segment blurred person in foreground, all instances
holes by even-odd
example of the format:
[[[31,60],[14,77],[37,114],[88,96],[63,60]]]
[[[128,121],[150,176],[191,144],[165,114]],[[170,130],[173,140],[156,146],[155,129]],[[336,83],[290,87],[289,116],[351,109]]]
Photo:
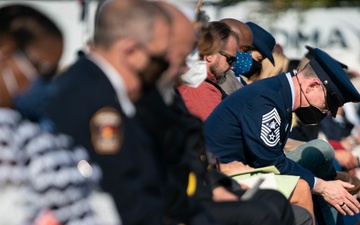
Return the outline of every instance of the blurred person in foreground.
[[[152,153],[150,148],[153,144],[146,133],[133,117],[136,112],[134,104],[140,97],[144,88],[156,78],[147,77],[145,71],[149,69],[149,64],[156,70],[155,74],[161,73],[168,65],[164,57],[168,48],[170,32],[170,19],[166,12],[153,2],[137,0],[109,0],[100,4],[96,16],[93,46],[90,52],[82,57],[64,73],[60,74],[54,82],[56,92],[54,97],[45,108],[45,114],[55,125],[55,129],[70,135],[78,142],[87,148],[91,159],[98,163],[103,172],[103,178],[100,183],[101,188],[112,196],[124,224],[162,224],[164,211],[164,182],[166,174],[158,155]]]
[[[213,168],[208,162],[208,156],[203,137],[203,124],[201,120],[190,114],[172,92],[163,92],[163,89],[174,89],[181,74],[186,71],[185,58],[193,51],[195,40],[195,35],[189,35],[195,33],[189,20],[177,9],[163,1],[160,5],[169,12],[172,17],[172,36],[167,57],[170,63],[169,68],[161,75],[160,80],[145,93],[137,104],[137,113],[136,118],[140,121],[155,140],[156,148],[160,150],[159,155],[163,153],[169,176],[166,193],[168,197],[167,218],[170,223],[208,224],[207,217],[223,224],[294,224],[292,208],[294,210],[297,224],[311,224],[311,217],[305,210],[296,206],[290,207],[289,203],[279,192],[261,190],[249,201],[241,201],[240,198],[245,191],[240,189],[239,185],[235,183],[228,177]],[[189,69],[196,74],[198,71]],[[169,94],[164,97],[164,93]]]
[[[18,4],[10,4],[0,8],[0,138],[0,207],[1,223],[9,225],[16,224],[75,224],[79,223],[94,224],[105,222],[96,219],[91,202],[91,197],[97,187],[98,180],[101,176],[98,168],[95,164],[91,164],[86,152],[82,147],[74,145],[73,140],[66,135],[49,133],[42,130],[39,125],[23,119],[21,114],[13,108],[14,104],[14,98],[28,88],[33,80],[39,77],[48,79],[54,75],[63,50],[63,37],[61,32],[53,21],[44,14],[32,7]],[[121,224],[118,216],[117,224]]]

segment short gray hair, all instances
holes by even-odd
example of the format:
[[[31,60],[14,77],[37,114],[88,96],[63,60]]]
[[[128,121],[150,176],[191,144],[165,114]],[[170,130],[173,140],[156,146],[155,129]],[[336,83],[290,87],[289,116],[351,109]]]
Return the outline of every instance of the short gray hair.
[[[316,78],[317,76],[317,75],[314,70],[310,64],[311,63],[307,63],[301,71],[303,71],[305,79],[306,78]]]
[[[128,37],[134,38],[143,44],[149,42],[153,36],[154,25],[156,18],[161,18],[170,23],[170,16],[155,3],[141,0],[108,0],[99,5],[99,6],[95,21],[94,42],[94,46],[100,46],[108,48],[117,40]]]

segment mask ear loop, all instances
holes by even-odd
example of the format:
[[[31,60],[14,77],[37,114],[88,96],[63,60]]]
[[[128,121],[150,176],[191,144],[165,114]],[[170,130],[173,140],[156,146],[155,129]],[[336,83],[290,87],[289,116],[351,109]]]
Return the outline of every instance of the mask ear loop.
[[[36,79],[37,70],[26,56],[24,52],[18,51],[15,55],[14,59],[19,69],[26,78],[31,82]]]
[[[299,82],[297,74],[293,75],[295,76],[299,85],[300,93],[300,106],[298,107],[301,107],[302,103],[302,97],[301,93],[302,95],[302,90],[300,82]]]
[[[15,55],[14,60],[17,66],[21,72],[26,78],[29,82],[32,82],[36,77],[36,70],[35,68],[28,59],[25,55],[25,54],[21,52],[17,52]],[[19,88],[18,83],[13,72],[10,68],[4,68],[2,71],[2,78],[4,82],[6,88],[8,92],[11,97],[15,96],[18,91]]]
[[[15,95],[18,90],[18,84],[15,78],[13,71],[8,68],[4,68],[2,71],[2,78],[4,82],[6,88],[8,92],[11,97],[11,98]]]

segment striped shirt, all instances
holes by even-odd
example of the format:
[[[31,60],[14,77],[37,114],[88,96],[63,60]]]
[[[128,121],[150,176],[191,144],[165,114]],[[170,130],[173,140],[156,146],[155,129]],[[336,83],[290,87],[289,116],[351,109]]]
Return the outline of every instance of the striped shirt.
[[[43,131],[37,124],[22,119],[21,115],[16,111],[5,108],[0,108],[0,187],[9,186],[22,187],[19,192],[21,202],[26,214],[24,223],[32,223],[46,212],[50,211],[59,224],[67,224],[71,225],[84,224],[96,224],[95,218],[90,203],[89,197],[95,189],[101,177],[100,169],[94,164],[89,162],[89,158],[85,149],[75,145],[70,137],[62,134],[54,134]],[[1,201],[0,204],[7,204]]]

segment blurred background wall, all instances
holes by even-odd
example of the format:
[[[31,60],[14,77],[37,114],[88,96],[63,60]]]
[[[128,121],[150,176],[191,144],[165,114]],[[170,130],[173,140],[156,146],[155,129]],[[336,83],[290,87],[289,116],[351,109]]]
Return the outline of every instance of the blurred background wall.
[[[330,0],[265,0],[261,1],[249,0],[245,1],[233,0],[214,0],[205,2],[202,8],[209,16],[211,20],[217,20],[223,18],[234,18],[244,22],[253,21],[271,32],[282,47],[287,57],[295,59],[302,57],[306,50],[303,46],[308,45],[321,48],[338,60],[347,64],[352,69],[360,73],[360,0],[350,0],[346,1]],[[62,67],[66,67],[76,59],[78,51],[84,48],[91,35],[93,30],[94,17],[98,0],[5,0],[1,0],[0,5],[17,2],[32,5],[38,8],[55,20],[64,33],[65,37],[65,50],[61,62]],[[194,9],[198,0],[168,0],[180,7],[190,18],[194,18]]]

